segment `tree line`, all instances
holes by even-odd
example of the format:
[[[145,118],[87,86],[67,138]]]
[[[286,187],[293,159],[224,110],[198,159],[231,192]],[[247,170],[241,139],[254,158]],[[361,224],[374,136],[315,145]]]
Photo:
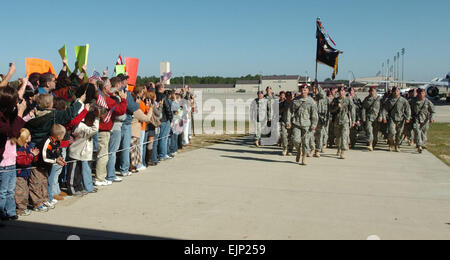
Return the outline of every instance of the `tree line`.
[[[184,79],[185,84],[235,84],[239,80],[260,80],[261,75],[249,75],[244,76],[240,77],[230,77],[210,76],[206,76],[202,77],[198,76],[185,76]],[[138,76],[136,83],[138,85],[146,85],[151,82],[155,83],[160,81],[160,77],[154,76],[148,77],[144,77]],[[183,77],[176,77],[171,79],[171,84],[183,84]]]

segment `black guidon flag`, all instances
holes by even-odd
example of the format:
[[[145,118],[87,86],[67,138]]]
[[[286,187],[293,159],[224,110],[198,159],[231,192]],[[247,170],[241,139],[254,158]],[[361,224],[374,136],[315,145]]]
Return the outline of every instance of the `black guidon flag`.
[[[329,44],[328,39],[334,44],[333,40],[329,36],[326,32],[322,25],[320,18],[317,18],[317,31],[316,35],[317,41],[317,53],[316,62],[320,62],[333,68],[334,69],[332,77],[333,81],[335,79],[338,72],[338,63],[339,55],[344,53],[336,49],[335,49]]]

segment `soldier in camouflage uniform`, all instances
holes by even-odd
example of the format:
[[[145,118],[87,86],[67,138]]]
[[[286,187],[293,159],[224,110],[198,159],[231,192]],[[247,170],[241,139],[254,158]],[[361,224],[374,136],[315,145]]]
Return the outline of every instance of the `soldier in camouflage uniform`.
[[[408,123],[410,124],[405,124],[404,133],[405,138],[409,139],[408,140],[408,145],[411,146],[414,142],[415,138],[413,126],[413,122]],[[413,89],[408,92],[408,99],[407,99],[412,109],[412,107],[413,103],[416,101],[418,93],[417,92],[415,89]]]
[[[385,121],[383,119],[382,122],[380,124],[380,131],[382,134],[384,138],[384,140],[388,140],[388,128],[387,123],[383,122]],[[381,109],[380,113],[382,112],[382,108],[386,105],[386,103],[391,96],[391,90],[388,90],[383,96],[380,102],[381,102]]]
[[[310,136],[312,131],[316,129],[318,121],[317,107],[313,99],[309,95],[309,89],[307,85],[303,85],[300,89],[301,89],[301,96],[293,101],[288,112],[288,117],[289,123],[287,127],[288,129],[292,128],[292,137],[293,143],[296,148],[298,153],[295,161],[300,162],[300,157],[302,157],[302,165],[307,165],[306,157],[309,152]]]
[[[336,117],[335,118],[334,126],[336,138],[336,144],[338,149],[337,156],[341,159],[345,159],[344,153],[348,148],[349,134],[350,128],[356,126],[351,122],[354,122],[356,116],[355,113],[355,108],[352,100],[348,97],[346,97],[346,92],[344,87],[340,87],[338,91],[339,97],[335,98],[331,104],[330,111],[331,113],[335,113]]]
[[[281,135],[281,145],[283,149],[283,151],[282,155],[285,156],[289,153],[287,152],[292,152],[293,148],[292,142],[290,142],[291,138],[291,133],[292,133],[291,129],[288,129],[287,126],[289,122],[288,117],[288,111],[292,102],[293,98],[292,92],[287,92],[286,95],[286,100],[280,103],[280,113]]]
[[[356,93],[354,88],[349,88],[349,96],[352,100],[355,106],[355,113],[356,117],[354,120],[355,126],[350,129],[350,145],[352,149],[354,149],[357,141],[358,132],[360,131],[361,127],[361,118],[362,102],[360,98],[356,96]]]
[[[266,127],[267,125],[265,124],[269,118],[272,118],[272,116],[269,112],[269,106],[268,102],[266,98],[264,98],[264,94],[261,90],[258,93],[258,98],[255,99],[252,103],[250,109],[250,119],[255,125],[255,143],[256,147],[259,147],[261,143],[262,132]]]
[[[380,116],[381,98],[377,96],[377,87],[372,87],[369,91],[369,96],[365,98],[362,104],[361,118],[364,123],[366,133],[368,141],[368,145],[367,149],[370,151],[373,151],[378,141],[379,131],[379,125],[383,119]]]
[[[318,112],[318,124],[316,129],[313,138],[315,142],[315,146],[314,157],[320,158],[320,152],[324,152],[327,144],[328,134],[329,115],[328,112],[328,102],[329,104],[328,98],[324,90],[319,86],[317,82],[314,82],[313,87],[314,100],[317,106]]]
[[[413,101],[411,109],[412,109],[413,120],[413,128],[415,132],[415,139],[417,147],[419,153],[422,153],[424,146],[427,141],[427,133],[429,129],[430,124],[434,123],[435,108],[432,102],[426,98],[426,93],[425,89],[418,89],[418,97]]]
[[[336,136],[334,132],[335,131],[334,127],[336,115],[336,113],[331,112],[330,107],[332,102],[337,96],[337,89],[335,88],[331,88],[330,91],[330,95],[328,95],[329,101],[329,112],[330,120],[329,124],[328,141],[328,147],[332,149],[335,144],[335,142]]]
[[[384,123],[388,123],[389,150],[393,152],[394,148],[396,152],[400,152],[400,145],[402,138],[405,122],[407,125],[411,119],[411,111],[410,106],[408,102],[405,98],[401,97],[401,93],[400,88],[394,87],[392,90],[392,95],[386,102],[382,110],[382,115]]]

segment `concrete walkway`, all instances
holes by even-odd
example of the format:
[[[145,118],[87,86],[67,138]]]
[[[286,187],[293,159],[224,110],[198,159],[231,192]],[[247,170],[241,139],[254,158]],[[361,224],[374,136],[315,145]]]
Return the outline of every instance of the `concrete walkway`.
[[[22,222],[8,223],[1,234],[19,236],[27,232],[30,237],[57,237],[62,239],[71,234],[85,238],[114,238],[225,239],[366,239],[373,234],[383,239],[450,239],[450,168],[426,151],[422,156],[407,148],[403,153],[391,153],[384,151],[367,152],[363,150],[347,152],[348,160],[336,160],[335,150],[330,150],[320,159],[311,158],[309,166],[305,167],[294,164],[295,157],[281,157],[277,147],[255,148],[249,140],[239,140],[181,154],[174,160],[163,163],[159,166],[127,178],[122,183],[101,189],[99,193],[78,199],[71,198],[59,204],[56,209],[47,213],[35,213],[31,216],[22,218]]]

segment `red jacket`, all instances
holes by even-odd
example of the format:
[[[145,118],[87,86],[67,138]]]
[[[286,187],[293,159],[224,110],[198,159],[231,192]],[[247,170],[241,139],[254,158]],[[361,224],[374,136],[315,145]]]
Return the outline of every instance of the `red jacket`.
[[[111,119],[108,123],[100,122],[99,130],[102,131],[111,131],[113,127],[115,116],[120,116],[125,114],[127,109],[127,103],[126,99],[121,99],[121,103],[119,104],[112,98],[108,96],[104,96],[108,107],[108,112],[115,107],[115,109],[112,115]]]

